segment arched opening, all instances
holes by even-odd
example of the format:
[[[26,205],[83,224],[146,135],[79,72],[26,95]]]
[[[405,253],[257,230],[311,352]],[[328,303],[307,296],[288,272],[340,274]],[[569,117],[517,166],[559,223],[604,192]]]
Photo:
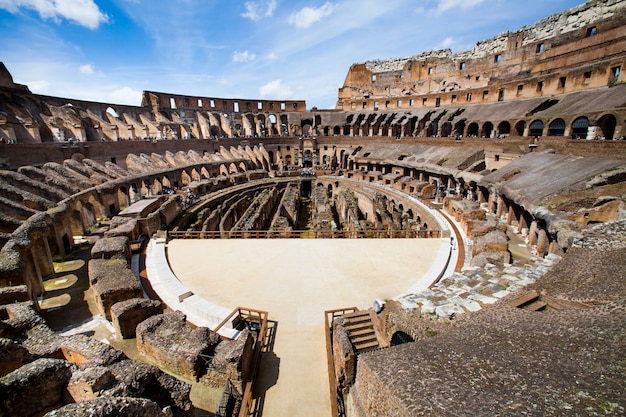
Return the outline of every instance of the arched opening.
[[[467,136],[470,137],[477,137],[479,132],[479,127],[477,123],[475,122],[471,122],[467,129]]]
[[[499,137],[503,135],[510,135],[511,131],[511,126],[509,122],[508,121],[504,121],[498,124],[498,135]]]
[[[535,120],[530,124],[529,129],[529,135],[532,136],[543,136],[543,132],[544,124],[541,120]]]
[[[391,340],[391,346],[395,346],[407,343],[414,342],[415,340],[412,336],[403,331],[397,331],[392,335]]]
[[[611,114],[608,114],[601,117],[598,121],[598,126],[602,131],[602,137],[607,140],[612,140],[613,138],[616,125],[616,120],[615,116]]]
[[[106,109],[106,113],[110,115],[114,118],[119,118],[119,116],[117,112],[111,107],[109,107]]]
[[[333,135],[335,135],[336,136],[341,134],[341,130],[340,126],[335,126],[333,129]]]
[[[442,125],[441,130],[441,136],[443,137],[447,137],[451,135],[452,131],[452,125],[450,122],[446,122]]]
[[[303,154],[303,167],[307,168],[313,166],[312,155],[312,154],[311,150],[305,150]]]
[[[464,135],[464,132],[466,124],[465,120],[461,120],[455,124],[455,130],[457,131],[458,135]]]
[[[566,125],[564,120],[560,118],[558,118],[554,120],[549,124],[548,133],[549,136],[564,136],[565,130]]]
[[[582,116],[575,119],[572,124],[572,130],[571,134],[573,139],[586,139],[588,134],[589,120],[587,117]]]
[[[481,137],[487,138],[491,137],[491,135],[493,131],[493,123],[489,122],[485,122],[483,125],[481,135]]]
[[[525,127],[525,121],[520,121],[515,124],[515,130],[518,136],[523,136]]]
[[[313,125],[312,120],[308,119],[304,120],[302,120],[301,124],[302,134],[307,136],[311,134],[312,132],[312,127]]]
[[[435,120],[428,125],[427,134],[427,136],[432,137],[436,136],[437,134],[438,128],[438,124]]]

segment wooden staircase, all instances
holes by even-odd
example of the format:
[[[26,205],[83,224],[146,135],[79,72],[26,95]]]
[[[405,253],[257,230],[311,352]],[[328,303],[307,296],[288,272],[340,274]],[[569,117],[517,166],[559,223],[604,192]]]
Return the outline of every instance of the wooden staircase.
[[[366,351],[379,348],[380,344],[377,336],[372,318],[368,310],[364,310],[345,314],[343,315],[344,321],[344,326],[347,332],[349,338],[357,354]]]

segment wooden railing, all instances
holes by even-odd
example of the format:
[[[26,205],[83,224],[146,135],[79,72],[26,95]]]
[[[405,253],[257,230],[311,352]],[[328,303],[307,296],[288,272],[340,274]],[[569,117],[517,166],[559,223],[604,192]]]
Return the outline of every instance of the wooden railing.
[[[333,342],[332,325],[335,318],[343,316],[345,314],[354,312],[359,310],[355,307],[351,307],[347,308],[339,309],[325,311],[325,327],[326,345],[329,383],[329,389],[331,408],[331,417],[345,417],[345,410],[342,392],[338,388],[336,383],[333,350]]]
[[[227,323],[237,316],[242,321],[259,325],[259,329],[254,348],[254,352],[252,362],[251,371],[246,381],[240,410],[238,417],[249,417],[251,410],[252,398],[252,394],[266,340],[266,335],[268,328],[268,312],[259,310],[241,307],[237,307],[231,312],[229,316],[224,319],[214,330],[216,332]]]
[[[295,239],[343,239],[370,238],[437,238],[441,237],[441,231],[437,230],[360,230],[356,231],[340,230],[283,230],[279,231],[269,230],[251,230],[247,231],[237,230],[231,231],[167,231],[168,239]]]

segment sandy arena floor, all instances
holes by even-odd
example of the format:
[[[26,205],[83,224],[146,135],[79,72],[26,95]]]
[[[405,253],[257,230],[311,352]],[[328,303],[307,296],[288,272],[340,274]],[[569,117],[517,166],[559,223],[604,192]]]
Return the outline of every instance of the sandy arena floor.
[[[256,388],[265,392],[263,415],[269,417],[330,416],[330,405],[324,331],[324,311],[346,307],[369,308],[375,299],[390,299],[402,294],[422,277],[432,264],[441,243],[440,239],[290,239],[259,240],[251,239],[219,240],[173,240],[168,243],[168,257],[173,272],[193,292],[214,303],[230,309],[240,306],[269,311],[269,319],[278,322],[273,354],[265,354]]]

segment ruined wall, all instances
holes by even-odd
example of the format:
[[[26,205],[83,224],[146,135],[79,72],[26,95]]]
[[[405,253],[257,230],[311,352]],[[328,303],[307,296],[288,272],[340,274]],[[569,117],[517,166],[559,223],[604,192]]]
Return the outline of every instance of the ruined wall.
[[[465,104],[469,102],[493,102],[563,93],[607,86],[620,81],[613,76],[612,69],[619,66],[624,69],[626,44],[623,27],[626,8],[623,1],[611,0],[595,0],[544,19],[531,26],[512,32],[505,32],[490,39],[479,41],[472,50],[452,54],[450,50],[428,51],[412,57],[370,61],[352,65],[339,94],[337,108],[346,111],[365,110],[391,110],[405,108],[423,108]],[[562,76],[567,79],[560,83]]]

